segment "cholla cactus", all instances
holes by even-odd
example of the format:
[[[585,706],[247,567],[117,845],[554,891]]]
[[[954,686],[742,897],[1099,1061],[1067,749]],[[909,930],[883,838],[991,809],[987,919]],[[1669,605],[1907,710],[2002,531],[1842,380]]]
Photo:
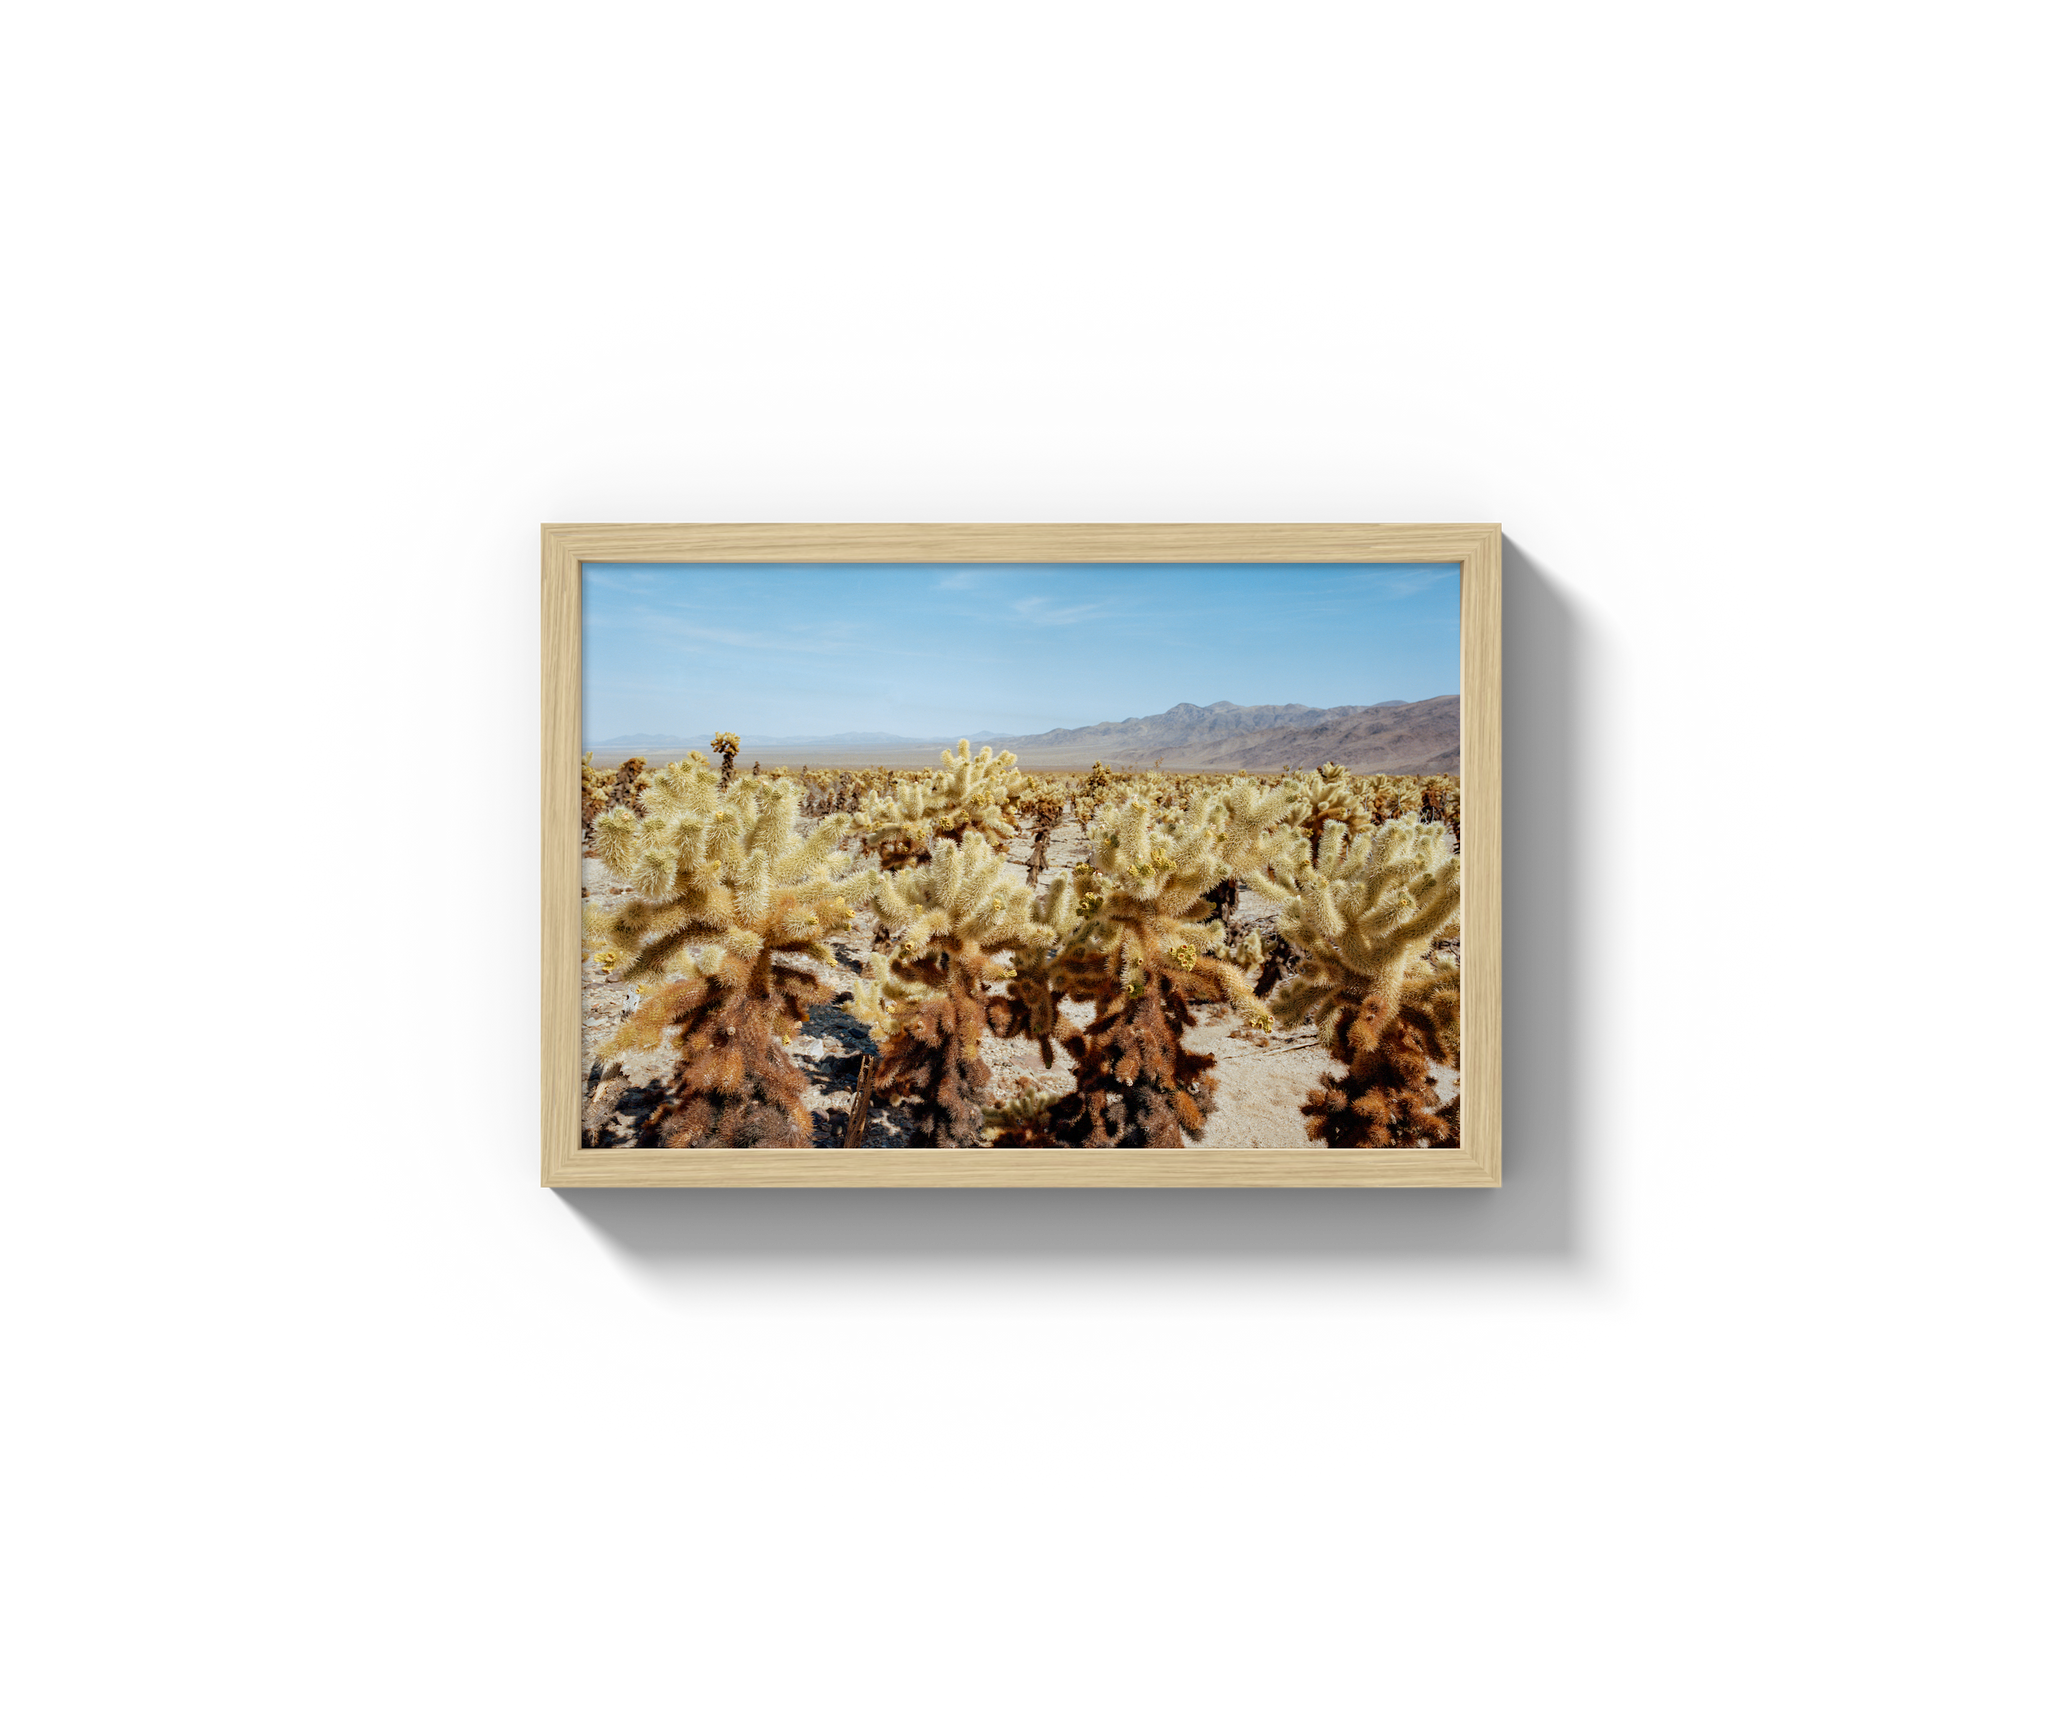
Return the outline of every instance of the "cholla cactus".
[[[991,1026],[999,1037],[1035,1039],[1047,1069],[1055,1065],[1054,1044],[1061,1028],[1054,971],[1057,960],[1081,922],[1080,900],[1070,877],[1061,875],[1030,899],[1030,917],[1040,933],[1019,944],[1013,953],[1006,995],[995,998],[990,1005]]]
[[[798,791],[792,782],[761,782],[723,793],[706,760],[695,754],[646,778],[643,815],[615,808],[596,819],[595,852],[636,894],[622,908],[586,910],[586,935],[600,957],[611,951],[624,956],[611,975],[618,981],[652,980],[655,986],[600,1054],[659,1047],[672,1033],[683,1058],[647,1125],[658,1144],[675,1147],[801,1147],[810,1145],[810,1119],[801,1099],[806,1083],[783,1049],[812,1006],[831,997],[831,986],[775,957],[800,954],[830,964],[826,935],[849,924],[853,906],[872,888],[872,873],[842,876],[852,857],[834,851],[847,819],[822,819],[806,840],[794,833]]]
[[[1067,809],[1067,791],[1061,782],[1030,775],[1022,777],[1012,797],[1012,809],[1022,817],[1029,817],[1037,826],[1055,828]]]
[[[581,759],[581,778],[580,811],[583,834],[588,839],[596,816],[608,807],[610,800],[610,789],[616,772],[598,769],[594,763],[594,753],[586,752]]]
[[[728,787],[732,781],[736,757],[740,744],[740,737],[735,733],[724,731],[716,731],[712,743],[713,750],[721,757],[721,769],[719,783],[721,789]]]
[[[1255,972],[1265,959],[1265,946],[1260,932],[1254,929],[1228,940],[1226,950],[1227,958],[1242,969]]]
[[[1156,821],[1152,805],[1133,796],[1097,823],[1090,864],[1076,869],[1080,922],[1051,967],[1050,990],[1095,1005],[1088,1026],[1055,1034],[1076,1058],[1077,1089],[1054,1106],[1053,1131],[1081,1147],[1181,1148],[1188,1134],[1198,1138],[1214,1103],[1213,1057],[1187,1051],[1182,1034],[1194,1021],[1191,1003],[1231,999],[1259,1026],[1271,1023],[1240,970],[1219,955],[1224,934],[1205,895],[1228,874],[1264,867],[1282,843],[1298,841],[1281,821],[1289,799],[1284,790],[1262,796],[1248,782],[1200,799],[1188,814]]]
[[[856,989],[852,1013],[875,1028],[884,1041],[875,1085],[878,1095],[909,1106],[914,1143],[943,1149],[982,1145],[983,1099],[990,1073],[980,1056],[980,1042],[990,1026],[990,984],[1008,976],[1003,957],[1050,946],[1058,933],[1034,912],[1031,891],[1003,876],[1003,856],[972,830],[959,843],[939,849],[929,865],[882,880],[873,897],[876,915],[898,935],[885,965],[879,954]]]
[[[1444,774],[1423,778],[1420,784],[1422,805],[1421,814],[1425,820],[1443,823],[1450,828],[1454,841],[1461,836],[1461,778],[1455,775]]]
[[[1277,934],[1262,944],[1262,958],[1253,983],[1253,995],[1262,1000],[1270,997],[1273,991],[1301,965],[1300,952]]]
[[[1076,815],[1084,825],[1093,820],[1115,791],[1117,777],[1101,760],[1096,760],[1087,775],[1075,784],[1073,802]]]
[[[1309,1135],[1335,1147],[1427,1146],[1456,1142],[1456,1110],[1438,1111],[1428,1063],[1456,1064],[1458,1056],[1458,968],[1449,951],[1431,953],[1432,945],[1459,933],[1460,865],[1443,829],[1410,816],[1377,828],[1369,837],[1327,832],[1311,865],[1298,848],[1275,866],[1276,880],[1252,878],[1252,886],[1286,903],[1278,929],[1304,956],[1303,967],[1273,995],[1273,1012],[1282,1026],[1313,1018],[1324,1047],[1348,1066],[1342,1078],[1327,1074],[1303,1105]]]
[[[1019,784],[1014,753],[996,755],[987,745],[972,756],[964,738],[957,753],[941,751],[942,768],[920,782],[905,783],[887,800],[872,791],[853,821],[864,846],[877,855],[884,871],[896,871],[928,859],[934,839],[958,841],[970,830],[1004,843],[1017,833],[1004,814]]]
[[[949,832],[955,839],[971,828],[988,837],[1007,840],[1017,832],[1004,815],[1010,801],[1021,790],[1022,778],[1016,767],[1016,755],[1008,750],[996,755],[988,745],[970,758],[967,740],[960,740],[957,753],[941,751],[941,774],[936,784],[937,801],[947,809]]]
[[[1291,779],[1300,796],[1295,818],[1314,847],[1330,823],[1336,823],[1355,833],[1370,828],[1374,819],[1365,797],[1360,794],[1358,781],[1341,765],[1334,762]]]
[[[1251,980],[1251,994],[1256,1001],[1265,1001],[1271,993],[1300,963],[1299,955],[1287,942],[1276,935],[1269,937],[1254,929],[1232,937],[1226,944],[1225,957],[1245,972]],[[1268,1028],[1271,1024],[1270,1013],[1267,1018]]]
[[[609,798],[610,806],[637,809],[639,787],[647,768],[645,757],[633,756],[622,761],[613,774]]]
[[[926,792],[921,784],[913,784],[889,799],[869,790],[859,810],[851,815],[850,824],[863,848],[877,858],[883,872],[896,872],[928,858],[935,828],[926,812]]]
[[[1053,826],[1049,821],[1040,823],[1035,831],[1026,866],[1026,885],[1035,889],[1049,862],[1049,844]]]
[[[1423,809],[1422,785],[1417,777],[1377,775],[1366,777],[1366,796],[1373,823],[1383,824],[1412,814],[1419,816]]]
[[[1059,1103],[1042,1091],[1033,1089],[1022,1092],[1008,1104],[988,1109],[984,1114],[988,1127],[987,1142],[995,1146],[1012,1149],[1062,1149],[1065,1143],[1058,1133]]]

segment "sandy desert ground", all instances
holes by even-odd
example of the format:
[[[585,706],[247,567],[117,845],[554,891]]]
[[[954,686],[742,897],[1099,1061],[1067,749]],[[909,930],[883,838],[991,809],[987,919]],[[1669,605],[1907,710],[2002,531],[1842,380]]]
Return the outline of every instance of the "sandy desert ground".
[[[1317,1044],[1312,1027],[1262,1034],[1242,1025],[1227,1004],[1197,1007],[1201,1024],[1186,1037],[1190,1047],[1216,1057],[1216,1108],[1194,1149],[1320,1149],[1304,1132],[1299,1105],[1322,1073],[1341,1069]],[[872,950],[874,915],[863,911],[850,932],[834,940],[840,995],[810,1011],[807,1030],[794,1040],[790,1053],[812,1081],[805,1103],[814,1111],[814,1144],[834,1148],[842,1143],[863,1056],[878,1054],[869,1029],[846,1012],[852,984]],[[585,1090],[593,1109],[609,1109],[615,1094],[617,1116],[605,1129],[605,1142],[621,1148],[632,1144],[632,1125],[659,1102],[658,1084],[674,1069],[674,1052],[628,1052],[597,1083],[595,1054],[635,1005],[634,986],[614,982],[588,959],[582,967]],[[1053,1069],[1045,1069],[1035,1043],[989,1039],[981,1052],[993,1075],[988,1104],[1003,1104],[1034,1087],[1054,1097],[1074,1088],[1072,1061],[1059,1049]],[[1085,856],[1083,836],[1070,816],[1049,841],[1050,871],[1068,870]],[[865,1143],[872,1148],[907,1144],[902,1119],[888,1105],[874,1104]],[[626,893],[598,860],[584,858],[583,893],[595,901]],[[1245,892],[1232,922],[1268,930],[1279,914],[1276,905]],[[1008,872],[1023,881],[1031,837],[1022,833],[1009,844]],[[1457,1092],[1457,1073],[1440,1070],[1437,1083],[1446,1101]],[[1063,1006],[1077,1023],[1090,1017],[1086,1005]],[[798,961],[825,976],[816,963]]]

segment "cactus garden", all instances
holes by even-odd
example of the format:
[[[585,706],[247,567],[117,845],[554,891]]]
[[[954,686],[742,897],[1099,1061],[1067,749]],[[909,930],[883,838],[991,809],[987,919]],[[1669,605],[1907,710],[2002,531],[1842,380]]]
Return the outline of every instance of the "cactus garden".
[[[591,747],[582,772],[584,1145],[600,1149],[1432,1149],[1458,1144],[1460,782],[1435,708],[1454,698],[1330,707],[1180,705],[1138,731],[1118,758],[1039,756],[984,742],[885,752],[872,733],[750,745],[745,712],[702,707],[697,746]],[[1355,768],[1336,757],[1273,768],[1173,767],[1174,720],[1216,746],[1361,730],[1405,744],[1452,768]]]

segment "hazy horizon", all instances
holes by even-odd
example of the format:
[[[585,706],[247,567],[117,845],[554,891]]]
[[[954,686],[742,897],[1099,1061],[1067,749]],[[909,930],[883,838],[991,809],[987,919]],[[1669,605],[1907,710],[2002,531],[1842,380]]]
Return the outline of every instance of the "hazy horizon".
[[[920,738],[988,732],[1021,735],[1154,715],[1180,704],[1358,706],[1458,692],[1458,569],[1435,565],[958,565],[753,564],[587,565],[583,576],[584,744],[635,734],[693,735],[723,728],[766,736],[878,732]]]

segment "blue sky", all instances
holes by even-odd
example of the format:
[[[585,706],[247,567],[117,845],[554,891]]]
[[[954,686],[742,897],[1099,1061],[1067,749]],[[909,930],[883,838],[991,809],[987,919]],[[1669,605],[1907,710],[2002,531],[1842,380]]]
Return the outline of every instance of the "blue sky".
[[[1021,734],[1154,714],[1183,702],[1330,706],[1425,698],[1458,691],[1458,580],[1455,566],[1203,565],[585,565],[583,585],[585,743],[631,733],[694,734],[719,729],[770,736],[869,731],[938,738],[980,731]]]

